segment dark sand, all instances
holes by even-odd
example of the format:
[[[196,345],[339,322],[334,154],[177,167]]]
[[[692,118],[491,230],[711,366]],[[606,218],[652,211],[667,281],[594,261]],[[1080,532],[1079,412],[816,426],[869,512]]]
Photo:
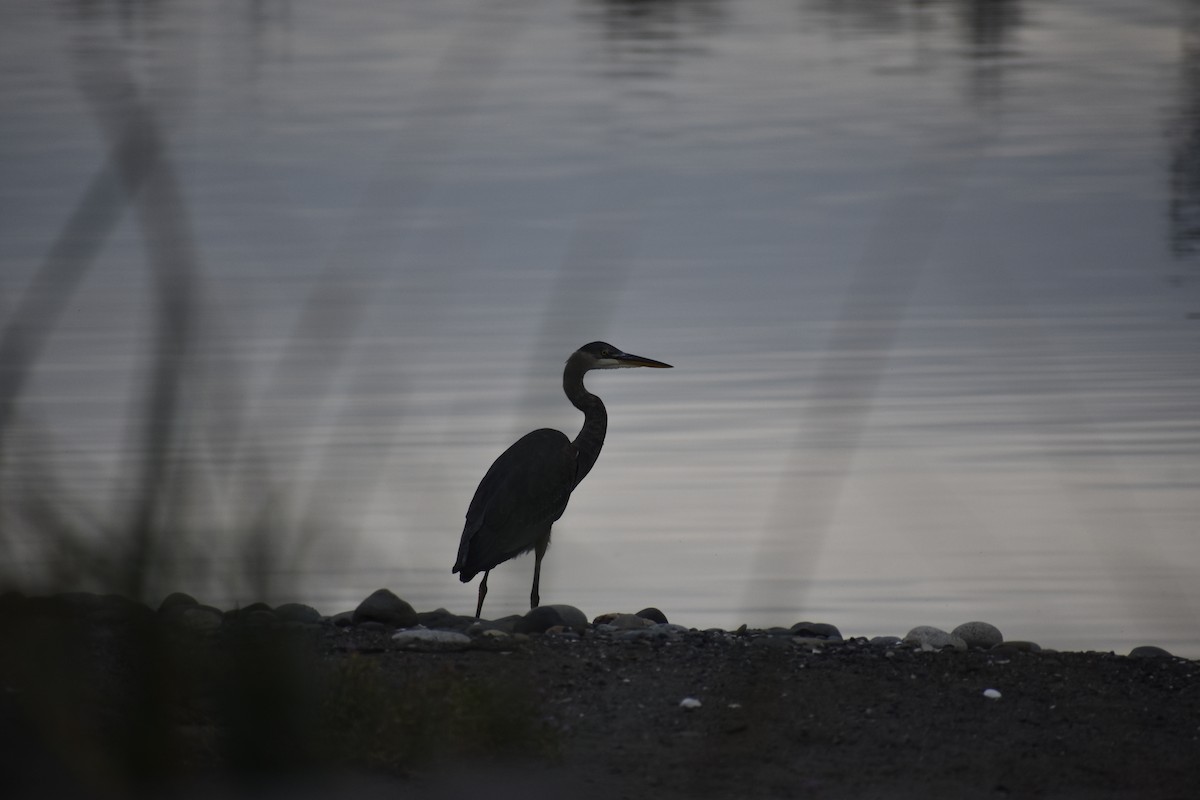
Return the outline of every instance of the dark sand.
[[[1103,653],[922,652],[849,642],[814,647],[785,637],[691,633],[676,642],[620,641],[588,632],[581,638],[537,634],[524,640],[475,638],[469,650],[403,650],[384,632],[331,626],[228,625],[209,635],[165,629],[149,614],[114,621],[51,613],[43,609],[4,614],[0,663],[0,793],[5,797],[353,797],[911,798],[1200,798],[1200,663],[1168,657],[1133,658]],[[699,699],[699,709],[680,708],[684,697]]]

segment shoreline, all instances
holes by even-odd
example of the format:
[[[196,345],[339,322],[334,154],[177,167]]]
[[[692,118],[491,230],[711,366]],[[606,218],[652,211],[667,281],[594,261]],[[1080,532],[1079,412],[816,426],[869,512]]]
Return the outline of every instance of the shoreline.
[[[302,609],[250,607],[226,614],[181,601],[162,610],[92,595],[16,600],[10,593],[0,603],[4,692],[0,721],[5,742],[3,772],[16,783],[10,797],[195,796],[259,796],[264,785],[301,797],[340,796],[352,785],[364,796],[471,797],[476,796],[926,798],[1186,798],[1200,785],[1200,662],[1160,654],[1135,657],[1107,653],[1039,651],[1019,642],[995,649],[925,649],[913,645],[827,638],[829,628],[701,631],[641,618],[582,622],[541,611],[545,632],[502,632],[506,620],[480,621],[432,611],[418,616],[435,625],[403,630],[369,615],[279,620]]]

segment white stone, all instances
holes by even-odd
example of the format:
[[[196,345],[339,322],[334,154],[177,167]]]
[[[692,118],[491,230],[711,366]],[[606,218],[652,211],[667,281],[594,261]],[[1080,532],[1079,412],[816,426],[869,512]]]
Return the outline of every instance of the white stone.
[[[690,711],[701,707],[701,701],[694,697],[685,697],[680,703],[680,708]]]
[[[992,688],[984,690],[983,695],[987,698],[997,700],[1001,698],[1001,692]]]

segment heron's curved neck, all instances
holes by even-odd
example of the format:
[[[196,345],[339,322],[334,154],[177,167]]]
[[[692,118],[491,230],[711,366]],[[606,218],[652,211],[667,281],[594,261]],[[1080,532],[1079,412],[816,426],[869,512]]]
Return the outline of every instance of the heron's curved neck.
[[[563,377],[563,389],[571,403],[585,414],[584,425],[573,442],[578,454],[576,484],[583,480],[593,466],[599,455],[605,439],[607,424],[607,415],[605,407],[600,398],[588,392],[583,383],[584,369],[581,359],[572,356],[567,362]]]

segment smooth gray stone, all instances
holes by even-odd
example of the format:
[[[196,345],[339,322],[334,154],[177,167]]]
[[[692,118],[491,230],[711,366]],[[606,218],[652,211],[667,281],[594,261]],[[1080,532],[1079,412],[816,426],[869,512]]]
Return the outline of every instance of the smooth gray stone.
[[[1170,652],[1160,647],[1159,646],[1140,646],[1135,648],[1130,651],[1129,656],[1137,658],[1152,657],[1173,657]]]
[[[947,647],[951,647],[957,650],[967,650],[967,645],[962,639],[933,626],[918,626],[909,631],[904,638],[905,643],[919,646],[924,651],[942,650]]]
[[[565,625],[577,633],[582,634],[587,628],[589,624],[588,619],[584,613],[576,607],[565,604],[553,604],[548,606],[558,612]]]
[[[560,613],[553,606],[540,606],[531,610],[518,620],[514,626],[514,632],[526,634],[535,633],[543,633],[550,628],[557,626],[566,626]]]
[[[223,612],[213,607],[198,604],[194,606],[182,606],[170,614],[169,618],[183,627],[196,632],[211,632],[221,628],[225,618]]]
[[[417,614],[418,623],[427,628],[465,632],[478,622],[474,617],[455,614],[442,607],[431,612],[421,612]]]
[[[1003,642],[1003,637],[999,629],[989,623],[978,621],[971,621],[957,626],[950,634],[959,637],[966,643],[969,648],[977,648],[988,649]]]
[[[616,630],[639,630],[647,628],[654,624],[651,620],[637,615],[624,613],[610,613],[601,615],[594,620],[592,624],[605,624],[613,626]]]
[[[803,621],[795,624],[790,628],[790,633],[797,636],[825,639],[832,641],[840,641],[844,638],[837,627],[831,624]]]
[[[354,610],[353,621],[356,626],[365,622],[375,622],[398,628],[406,628],[414,626],[418,623],[416,612],[411,605],[387,589],[379,589],[367,598]]]
[[[160,604],[158,611],[163,612],[181,606],[195,606],[199,605],[198,601],[190,595],[182,592],[174,592],[165,597]]]
[[[656,607],[648,607],[636,613],[636,616],[642,617],[659,624],[667,624],[668,620],[664,613]]]

